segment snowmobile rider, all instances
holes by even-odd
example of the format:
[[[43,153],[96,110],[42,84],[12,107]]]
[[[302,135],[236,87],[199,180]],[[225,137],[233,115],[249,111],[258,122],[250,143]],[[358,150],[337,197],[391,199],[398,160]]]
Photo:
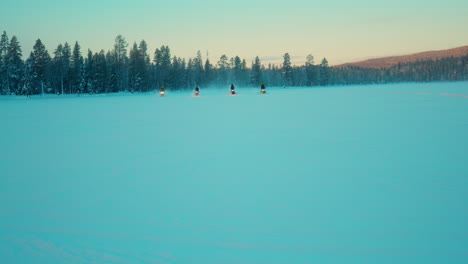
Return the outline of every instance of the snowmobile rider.
[[[235,92],[235,88],[233,84],[231,84],[231,94],[233,94],[234,96]]]
[[[200,87],[196,86],[195,91],[195,95],[199,95],[199,88]]]
[[[261,93],[266,93],[265,87],[266,88],[264,83],[261,83]]]
[[[165,94],[165,88],[166,87],[162,86],[160,88],[160,96],[164,96]]]

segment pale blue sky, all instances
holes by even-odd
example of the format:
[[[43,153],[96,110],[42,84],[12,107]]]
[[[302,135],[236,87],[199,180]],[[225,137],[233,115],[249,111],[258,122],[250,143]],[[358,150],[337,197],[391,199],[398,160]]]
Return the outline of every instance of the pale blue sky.
[[[321,1],[313,0],[289,0],[285,1],[241,0],[231,1],[209,0],[200,1],[192,0],[83,0],[79,1],[57,0],[1,0],[0,30],[6,30],[10,37],[16,34],[27,56],[37,38],[41,38],[51,53],[59,43],[79,41],[84,50],[90,48],[94,51],[111,49],[116,35],[122,34],[130,44],[145,38],[152,56],[156,47],[169,44],[173,55],[192,58],[200,49],[205,57],[207,50],[213,63],[223,54],[230,56],[238,55],[250,61],[256,54],[264,59],[279,57],[288,51],[296,62],[302,63],[307,54],[313,54],[317,61],[325,56],[332,65],[370,57],[404,54],[422,51],[444,49],[468,45],[468,0],[415,0],[408,3],[409,0],[356,0],[352,1],[336,0]]]

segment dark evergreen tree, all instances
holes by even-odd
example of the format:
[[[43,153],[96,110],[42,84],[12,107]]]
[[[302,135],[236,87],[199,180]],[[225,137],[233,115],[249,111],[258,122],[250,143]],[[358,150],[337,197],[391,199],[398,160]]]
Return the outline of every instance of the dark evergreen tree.
[[[8,75],[8,80],[7,93],[12,93],[19,94],[21,87],[21,83],[23,76],[22,76],[24,69],[22,57],[22,52],[21,47],[16,37],[17,36],[13,36],[10,41],[8,49],[6,56],[6,63]]]
[[[83,67],[84,60],[81,54],[81,48],[77,41],[75,43],[72,54],[71,60],[70,77],[71,93],[78,92],[83,92],[80,88],[81,81],[83,80],[84,70],[84,65]]]
[[[146,41],[142,40],[139,45],[138,50],[139,48],[139,54],[140,56],[138,62],[138,69],[141,80],[141,91],[146,90],[144,91],[149,91],[149,76],[150,62],[150,58],[148,54],[148,50]]]
[[[9,39],[7,34],[4,30],[3,33],[0,39],[0,93],[9,93],[9,78],[8,67],[7,56],[9,45]]]
[[[185,65],[185,61],[180,58],[177,58],[175,55],[172,60],[169,82],[171,87],[172,87],[176,90],[186,86],[186,76]]]
[[[53,64],[51,69],[52,73],[51,75],[52,79],[52,86],[55,90],[54,93],[58,93],[59,89],[61,92],[61,94],[64,94],[64,76],[65,74],[63,64],[63,45],[59,44],[54,52]]]
[[[282,70],[283,80],[285,85],[292,85],[293,80],[292,72],[292,68],[291,64],[290,57],[289,53],[285,53],[283,57],[284,58]]]
[[[129,60],[129,71],[130,87],[132,91],[140,91],[147,90],[148,81],[149,59],[147,53],[147,49],[146,42],[142,41],[139,46],[135,43],[130,51]]]
[[[62,58],[63,78],[63,83],[62,87],[66,88],[70,94],[72,93],[71,88],[71,84],[70,80],[71,76],[71,58],[72,54],[71,53],[71,49],[70,45],[66,42],[65,43],[62,52]],[[62,93],[63,95],[63,90]]]
[[[329,77],[330,79],[329,72],[329,67],[328,62],[326,58],[324,58],[321,63],[320,66],[320,84],[321,86],[325,86],[329,84]]]
[[[0,40],[0,93],[30,94],[51,91],[63,93],[99,93],[118,92],[130,89],[134,91],[147,91],[163,85],[175,89],[193,89],[195,85],[208,86],[213,82],[221,86],[230,84],[258,86],[260,82],[266,82],[270,86],[294,85],[299,86],[364,84],[375,83],[406,82],[456,81],[468,79],[468,54],[464,56],[402,63],[379,69],[350,66],[330,67],[325,57],[319,65],[314,65],[313,55],[308,55],[304,66],[292,66],[290,56],[286,52],[282,65],[269,64],[265,69],[257,56],[252,64],[251,68],[247,68],[246,61],[238,56],[232,58],[222,55],[214,67],[207,58],[203,64],[200,51],[186,63],[184,59],[175,56],[171,58],[169,46],[163,46],[155,51],[154,65],[150,63],[146,42],[135,43],[130,50],[130,58],[127,57],[127,43],[121,35],[117,36],[113,50],[106,53],[102,50],[94,55],[90,50],[85,60],[81,54],[80,47],[76,41],[72,51],[67,43],[56,48],[53,61],[39,38],[36,42],[33,51],[23,64],[20,44],[14,35],[10,41],[4,31]]]
[[[108,72],[106,59],[104,50],[102,50],[98,53],[95,53],[92,58],[93,72],[92,70],[93,88],[93,93],[101,93],[108,92],[107,88],[109,87],[108,84]]]
[[[193,59],[192,63],[192,68],[194,76],[195,84],[193,84],[190,86],[196,85],[200,85],[203,81],[204,74],[203,71],[203,63],[202,58],[201,51],[197,51],[197,56]]]
[[[241,60],[239,56],[235,56],[233,62],[233,68],[234,82],[236,83],[240,83],[242,80],[242,75],[243,65]]]
[[[222,55],[217,63],[218,71],[218,76],[217,81],[218,79],[218,85],[227,85],[229,82],[228,78],[230,65],[229,64],[229,60],[227,56],[226,55]]]
[[[117,81],[116,76],[116,72],[117,68],[115,64],[115,57],[113,53],[114,52],[108,51],[106,54],[106,59],[108,71],[108,83],[107,92],[118,92]]]
[[[129,73],[130,91],[135,92],[133,91],[138,91],[140,90],[141,82],[141,78],[139,70],[139,63],[140,57],[143,57],[139,54],[140,50],[135,42],[130,50],[129,57]]]
[[[163,45],[160,49],[156,49],[155,52],[154,61],[156,72],[156,80],[158,84],[158,86],[166,86],[169,82],[169,75],[171,67],[171,56],[169,47]]]
[[[38,39],[35,44],[33,48],[32,57],[32,70],[35,77],[33,84],[32,93],[36,94],[39,93],[43,94],[47,87],[47,81],[49,66],[51,59],[49,54],[44,45],[40,39]]]
[[[95,82],[95,68],[92,51],[88,49],[87,58],[86,56],[85,63],[85,72],[84,76],[85,80],[83,88],[83,91],[90,94],[94,93],[95,89],[94,90]],[[118,93],[118,90],[113,91]],[[114,84],[117,85],[117,82]],[[113,58],[115,58],[114,55]]]
[[[196,85],[195,66],[195,65],[192,58],[189,58],[188,63],[187,61],[186,78],[186,87],[192,87]]]
[[[204,67],[204,80],[205,86],[207,86],[213,81],[214,77],[213,65],[210,63],[209,59],[206,59]]]
[[[241,84],[246,86],[249,85],[250,82],[249,77],[249,71],[247,67],[247,64],[245,59],[242,59],[241,66]]]
[[[118,35],[115,40],[114,48],[113,53],[114,57],[113,61],[114,65],[114,71],[116,83],[117,90],[120,92],[128,89],[128,69],[127,64],[128,66],[127,47],[128,45],[125,39],[122,35]]]
[[[259,58],[258,55],[255,59],[255,61],[252,65],[252,73],[251,84],[254,86],[256,86],[260,84],[263,80],[261,65],[261,63]]]
[[[306,75],[306,85],[309,86],[314,86],[319,85],[318,80],[318,75],[317,68],[314,64],[314,58],[313,56],[309,54],[306,59],[305,67]]]
[[[32,88],[34,81],[36,77],[33,70],[33,56],[32,51],[31,53],[27,60],[25,61],[23,70],[22,79],[22,87],[19,93],[19,94],[23,95],[28,96],[32,93]]]

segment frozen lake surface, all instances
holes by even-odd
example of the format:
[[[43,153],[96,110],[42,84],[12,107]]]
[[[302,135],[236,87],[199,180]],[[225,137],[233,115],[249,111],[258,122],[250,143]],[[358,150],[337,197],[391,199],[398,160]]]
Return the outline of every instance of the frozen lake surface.
[[[457,83],[407,84],[321,88],[267,88],[268,95],[260,95],[257,89],[237,88],[238,96],[227,96],[228,90],[201,90],[202,97],[195,98],[186,92],[170,93],[161,98],[153,94],[129,95],[44,97],[20,98],[0,96],[0,263],[343,263],[468,263],[468,82]]]

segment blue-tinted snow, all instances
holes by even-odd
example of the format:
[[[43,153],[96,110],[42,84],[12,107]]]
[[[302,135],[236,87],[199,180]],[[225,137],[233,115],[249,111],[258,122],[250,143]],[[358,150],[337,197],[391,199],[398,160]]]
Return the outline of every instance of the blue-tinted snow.
[[[372,263],[468,263],[468,83],[460,83],[408,84],[322,88],[267,88],[268,95],[260,95],[258,89],[237,88],[238,96],[228,96],[229,88],[218,90],[201,89],[202,98],[193,98],[188,92],[170,93],[162,98],[154,94],[89,96],[37,96],[29,99],[14,97],[0,97],[0,263]]]

